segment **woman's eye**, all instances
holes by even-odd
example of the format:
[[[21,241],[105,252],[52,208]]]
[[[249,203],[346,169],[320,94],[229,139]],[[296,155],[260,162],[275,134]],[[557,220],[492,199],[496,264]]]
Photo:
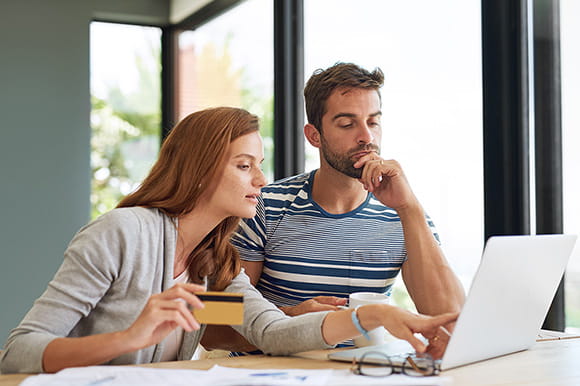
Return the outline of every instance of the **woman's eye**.
[[[249,165],[243,164],[245,165],[238,165],[238,168],[244,170],[248,170],[250,167],[250,165]]]

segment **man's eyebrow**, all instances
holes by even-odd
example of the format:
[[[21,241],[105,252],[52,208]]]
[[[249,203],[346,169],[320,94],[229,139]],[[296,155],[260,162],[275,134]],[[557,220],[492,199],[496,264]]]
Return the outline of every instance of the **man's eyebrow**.
[[[337,119],[342,117],[351,118],[356,118],[357,115],[352,113],[337,113],[332,119],[333,121]],[[377,112],[370,114],[369,117],[373,117],[382,116],[382,111],[377,111]]]
[[[333,121],[340,118],[344,117],[349,118],[355,118],[356,116],[356,114],[348,113],[337,113],[332,119]]]

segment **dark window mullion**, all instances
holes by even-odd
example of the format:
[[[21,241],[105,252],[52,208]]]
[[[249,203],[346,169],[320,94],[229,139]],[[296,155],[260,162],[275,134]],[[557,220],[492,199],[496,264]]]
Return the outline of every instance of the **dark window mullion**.
[[[536,228],[537,234],[559,234],[563,232],[563,200],[561,109],[560,43],[560,25],[559,0],[534,0],[534,78],[535,132]],[[564,281],[562,279],[543,326],[546,329],[564,331],[565,327],[565,314]]]
[[[178,45],[178,38],[176,28],[172,27],[162,27],[161,56],[162,65],[161,76],[161,87],[162,91],[161,96],[162,127],[161,134],[162,140],[167,136],[176,122],[177,117],[176,108],[176,99],[178,83],[177,65],[178,61],[177,55],[179,54]]]
[[[529,138],[528,116],[529,110],[528,93],[527,0],[497,1],[482,0],[483,97],[484,141],[484,187],[485,237],[486,241],[491,235],[507,235],[530,234],[529,168]]]
[[[304,168],[303,108],[304,68],[303,9],[303,0],[274,0],[274,179],[279,179],[302,172]]]

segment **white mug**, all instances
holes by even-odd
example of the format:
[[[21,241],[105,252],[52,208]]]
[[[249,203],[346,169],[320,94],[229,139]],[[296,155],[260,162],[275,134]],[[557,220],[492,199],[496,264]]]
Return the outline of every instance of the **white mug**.
[[[390,299],[388,295],[380,293],[368,292],[356,292],[349,295],[349,308],[353,308],[364,305],[373,304],[388,304]],[[370,339],[367,339],[363,336],[361,336],[354,338],[354,344],[358,347],[377,345],[385,343],[386,331],[384,327],[379,327],[368,332],[368,333]]]

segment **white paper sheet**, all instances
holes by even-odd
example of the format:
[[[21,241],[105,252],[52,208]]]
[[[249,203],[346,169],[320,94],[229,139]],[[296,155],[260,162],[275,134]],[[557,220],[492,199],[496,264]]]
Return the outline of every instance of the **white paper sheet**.
[[[293,369],[245,369],[224,367],[216,365],[209,370],[195,370],[163,369],[117,366],[94,366],[66,369],[54,374],[42,374],[26,378],[20,386],[60,386],[64,385],[93,386],[163,385],[174,386],[259,386],[263,385],[274,386],[346,385],[393,385],[444,386],[451,384],[451,379],[443,377],[410,377],[402,375],[394,375],[379,378],[354,375],[348,370],[333,370],[329,369],[315,370]]]

